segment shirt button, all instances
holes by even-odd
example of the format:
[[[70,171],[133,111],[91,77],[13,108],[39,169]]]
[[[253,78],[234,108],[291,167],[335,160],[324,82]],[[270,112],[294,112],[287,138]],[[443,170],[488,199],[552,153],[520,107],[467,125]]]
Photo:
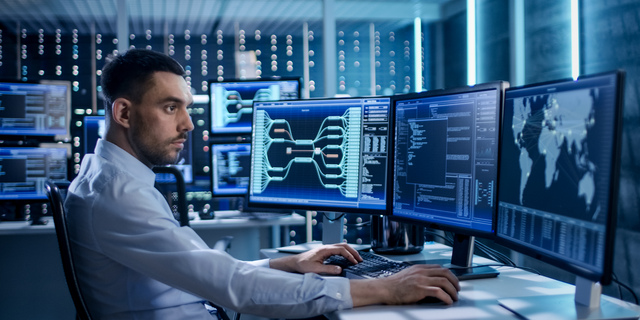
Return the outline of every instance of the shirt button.
[[[342,294],[338,292],[337,294],[336,292],[336,296],[339,300],[340,299],[342,298]]]

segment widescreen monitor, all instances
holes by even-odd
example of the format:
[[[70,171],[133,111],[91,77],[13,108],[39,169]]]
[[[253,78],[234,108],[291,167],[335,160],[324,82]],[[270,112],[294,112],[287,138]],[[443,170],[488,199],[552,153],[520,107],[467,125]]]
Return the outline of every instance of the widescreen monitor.
[[[623,83],[624,74],[620,71],[602,74],[520,87],[506,90],[502,138],[496,237],[499,243],[571,272],[584,279],[605,284],[611,281],[618,189]]]
[[[71,109],[71,100],[70,83],[66,81],[43,80],[38,83],[16,82],[0,82],[0,135],[7,137],[49,137],[59,141],[66,141],[70,140],[69,128]]]
[[[41,147],[37,148],[31,147],[12,148],[0,148],[0,200],[28,200],[47,199],[45,188],[45,181],[49,179],[60,182],[67,181],[67,165],[68,149],[64,147]]]
[[[422,225],[456,233],[451,264],[463,267],[471,267],[474,236],[491,238],[493,234],[498,167],[498,146],[502,100],[507,82],[494,82],[475,86],[395,96],[392,100],[393,109],[394,137],[392,144],[392,162],[390,168],[394,178],[389,183],[390,196],[389,201],[393,219]],[[479,277],[483,270],[474,268],[467,271]],[[495,276],[494,270],[484,270]]]
[[[250,176],[251,142],[244,142],[242,143],[214,143],[210,145],[211,167],[210,165],[212,192],[213,196],[224,196],[228,197],[235,196],[244,196],[247,194]]]
[[[301,77],[295,77],[287,78],[282,77],[278,78],[269,78],[250,80],[228,80],[220,81],[210,80],[208,84],[209,88],[211,125],[211,134],[245,134],[251,132],[251,126],[253,106],[253,101],[271,101],[300,99],[301,87]]]
[[[386,97],[369,97],[365,98],[335,98],[254,103],[249,200],[249,206],[265,206],[333,212],[355,212],[384,214],[386,210],[386,198],[390,99]]]

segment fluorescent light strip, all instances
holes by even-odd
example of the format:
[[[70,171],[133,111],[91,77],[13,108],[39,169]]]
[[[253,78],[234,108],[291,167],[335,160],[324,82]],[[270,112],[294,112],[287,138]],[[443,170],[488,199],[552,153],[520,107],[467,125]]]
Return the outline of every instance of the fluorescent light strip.
[[[476,23],[475,0],[467,0],[467,64],[468,76],[467,85],[476,85]]]
[[[420,92],[423,90],[422,73],[422,43],[421,18],[417,16],[414,20],[414,66],[415,74],[414,72],[415,82],[415,92]]]
[[[580,73],[580,62],[579,23],[579,7],[578,0],[571,0],[571,39],[572,61],[572,75],[573,79],[577,79]]]

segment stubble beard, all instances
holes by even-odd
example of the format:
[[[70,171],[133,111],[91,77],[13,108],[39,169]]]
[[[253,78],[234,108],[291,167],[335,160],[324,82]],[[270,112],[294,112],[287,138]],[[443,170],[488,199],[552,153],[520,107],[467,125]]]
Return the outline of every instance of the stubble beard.
[[[135,149],[136,149],[139,157],[154,166],[161,166],[175,164],[177,163],[182,149],[173,147],[172,143],[177,140],[187,138],[187,134],[185,133],[173,138],[170,138],[163,141],[155,141],[151,135],[151,125],[142,120],[132,126],[132,135],[131,139]],[[176,151],[174,156],[171,151]]]

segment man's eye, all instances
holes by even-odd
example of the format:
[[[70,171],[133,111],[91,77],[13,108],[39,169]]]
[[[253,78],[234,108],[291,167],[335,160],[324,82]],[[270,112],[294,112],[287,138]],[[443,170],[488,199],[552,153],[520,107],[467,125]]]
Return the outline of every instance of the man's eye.
[[[172,112],[176,110],[178,108],[175,106],[169,106],[168,105],[167,110]]]

